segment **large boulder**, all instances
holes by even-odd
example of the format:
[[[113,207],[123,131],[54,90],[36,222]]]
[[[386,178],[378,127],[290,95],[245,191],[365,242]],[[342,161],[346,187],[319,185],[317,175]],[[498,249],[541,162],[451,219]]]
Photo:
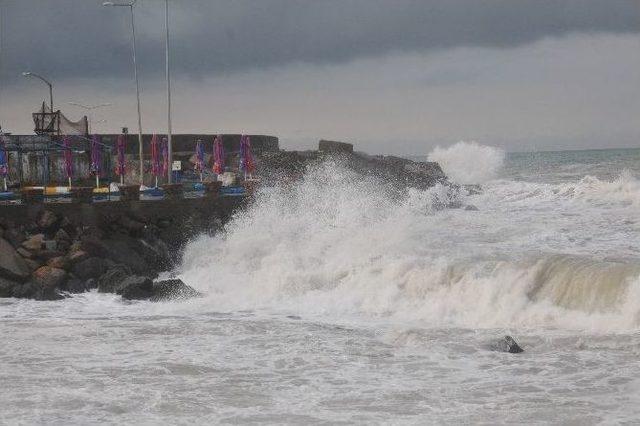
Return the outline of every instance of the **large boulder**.
[[[35,234],[22,242],[22,247],[27,250],[33,253],[39,253],[43,248],[45,238],[45,234]]]
[[[15,287],[21,285],[21,284],[15,281],[7,279],[0,277],[0,298],[4,298],[13,297],[13,291]]]
[[[0,239],[0,276],[12,280],[19,281],[23,281],[27,279],[31,272],[28,266],[22,257],[18,255],[14,248],[10,243],[3,239]]]
[[[32,276],[32,280],[37,284],[44,288],[53,288],[57,287],[65,281],[67,274],[63,269],[54,268],[49,266],[43,266],[34,271]]]
[[[33,273],[31,281],[19,286],[14,287],[13,296],[20,298],[28,298],[45,301],[54,300],[59,300],[65,297],[58,292],[58,287],[63,284],[67,276],[66,272],[63,270],[46,266],[42,266]]]
[[[11,227],[6,229],[4,233],[3,238],[11,244],[15,248],[20,247],[23,241],[25,241],[26,237],[25,233],[21,228]]]
[[[116,289],[116,294],[121,295],[123,299],[130,300],[143,300],[150,299],[153,295],[153,282],[150,277],[140,276],[130,276],[121,282]]]
[[[74,265],[71,269],[72,273],[80,279],[83,280],[87,280],[93,278],[97,278],[101,276],[106,272],[107,268],[106,262],[103,258],[93,257],[89,258],[79,262]]]
[[[70,264],[68,259],[64,256],[59,256],[50,259],[47,261],[47,265],[55,268],[67,270],[68,269]]]
[[[154,302],[176,300],[181,300],[196,297],[200,297],[201,295],[198,291],[187,285],[180,279],[171,279],[155,282],[153,285],[152,294],[150,300]]]
[[[53,230],[59,222],[59,218],[52,212],[48,210],[43,210],[38,216],[36,223],[41,230],[45,232],[49,232]]]
[[[120,284],[127,278],[133,275],[132,271],[127,265],[118,264],[111,267],[98,279],[97,286],[99,292],[104,293],[115,293]]]

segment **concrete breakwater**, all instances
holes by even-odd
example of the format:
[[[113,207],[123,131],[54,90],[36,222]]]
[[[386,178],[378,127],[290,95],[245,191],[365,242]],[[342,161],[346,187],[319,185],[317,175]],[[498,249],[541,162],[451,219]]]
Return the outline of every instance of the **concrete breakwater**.
[[[193,291],[179,282],[152,283],[159,272],[171,269],[180,258],[181,249],[189,239],[203,232],[216,232],[246,200],[235,197],[148,201],[116,202],[87,204],[61,203],[10,205],[0,207],[0,297],[32,298],[38,300],[56,300],[64,297],[64,293],[77,293],[93,289],[121,294],[127,298],[152,298],[193,295]]]

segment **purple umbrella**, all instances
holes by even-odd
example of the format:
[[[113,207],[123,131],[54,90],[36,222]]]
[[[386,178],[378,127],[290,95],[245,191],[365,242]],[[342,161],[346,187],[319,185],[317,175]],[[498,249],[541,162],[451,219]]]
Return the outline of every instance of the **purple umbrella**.
[[[4,191],[7,192],[7,186],[8,164],[8,157],[4,140],[2,136],[0,136],[0,175],[3,176],[4,186]]]
[[[204,146],[202,141],[198,140],[196,144],[195,152],[196,158],[194,168],[195,170],[200,172],[200,179],[202,182],[202,174],[204,170],[205,166],[205,153]]]
[[[101,174],[102,164],[102,148],[99,135],[93,135],[91,143],[91,157],[90,172],[94,174],[96,179],[96,188],[100,187],[99,186],[99,179]]]
[[[125,156],[126,141],[124,133],[118,136],[116,148],[117,155],[116,156],[116,175],[120,176],[120,180],[122,185],[124,182],[124,176],[126,171]]]
[[[161,155],[162,153],[162,174],[167,177],[169,170],[169,163],[168,146],[168,142],[166,137],[162,139]]]
[[[213,170],[216,174],[220,175],[220,174],[224,173],[225,165],[225,157],[224,148],[222,142],[222,138],[219,134],[214,140],[213,146],[214,156],[214,161]]]
[[[255,162],[251,151],[250,138],[246,135],[241,136],[240,149],[240,170],[247,174],[251,175],[255,170]]]
[[[71,182],[73,175],[73,155],[71,145],[71,140],[68,136],[63,139],[64,153],[65,170],[69,183],[69,187],[71,187]]]

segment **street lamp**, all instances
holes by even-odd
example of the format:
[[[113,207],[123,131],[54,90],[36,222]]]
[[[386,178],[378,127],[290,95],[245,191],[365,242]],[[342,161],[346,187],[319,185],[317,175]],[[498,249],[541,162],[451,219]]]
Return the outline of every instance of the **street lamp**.
[[[165,48],[166,70],[167,101],[167,127],[168,131],[167,136],[168,157],[169,163],[167,181],[170,185],[172,181],[173,153],[172,148],[172,134],[171,111],[171,96],[170,73],[169,39],[169,9],[168,0],[165,0],[165,27],[166,31]]]
[[[134,75],[136,87],[137,106],[138,124],[139,154],[139,162],[140,184],[144,185],[144,173],[143,150],[143,141],[142,132],[141,115],[140,92],[136,56],[136,46],[134,16],[134,7],[136,0],[126,3],[118,3],[109,1],[101,3],[103,6],[124,7],[129,7],[131,19],[132,41],[132,50],[134,70]]]
[[[49,86],[50,98],[50,106],[52,114],[54,112],[53,101],[52,83],[43,77],[37,74],[30,72],[24,72],[21,74],[25,77],[34,77],[39,79]]]
[[[84,109],[88,111],[89,120],[88,125],[88,133],[91,133],[91,124],[93,120],[93,110],[102,107],[110,106],[113,104],[109,103],[106,103],[94,105],[86,105],[76,102],[68,102],[69,105],[73,105]]]

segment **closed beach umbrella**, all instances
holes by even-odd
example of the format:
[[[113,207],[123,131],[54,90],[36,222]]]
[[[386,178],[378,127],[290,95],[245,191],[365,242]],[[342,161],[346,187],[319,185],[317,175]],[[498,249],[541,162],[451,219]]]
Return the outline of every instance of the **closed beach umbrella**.
[[[155,176],[155,186],[158,187],[158,178],[162,171],[161,158],[160,160],[161,153],[161,149],[157,134],[153,134],[151,141],[151,171],[153,176]]]
[[[162,165],[161,170],[163,175],[167,176],[169,169],[168,143],[167,139],[166,137],[162,139],[161,153],[162,159]]]
[[[71,186],[71,182],[73,175],[73,157],[70,138],[65,137],[63,141],[64,151],[64,156],[65,170],[69,183],[69,187]]]
[[[250,138],[246,135],[241,136],[240,151],[240,170],[247,174],[252,174],[255,170],[255,162],[251,151]]]
[[[205,166],[205,155],[204,144],[199,139],[196,143],[195,156],[196,154],[195,166],[195,170],[200,172],[200,179],[202,182],[202,174],[204,170]]]
[[[0,174],[3,178],[4,185],[4,191],[7,191],[7,186],[8,164],[8,157],[4,140],[2,136],[0,136]]]
[[[93,135],[91,143],[91,157],[90,172],[94,174],[96,179],[96,187],[99,187],[99,178],[101,174],[102,164],[102,148],[99,135]]]
[[[118,136],[116,148],[116,175],[120,176],[120,180],[122,185],[124,182],[124,176],[126,171],[125,158],[125,154],[126,142],[125,135],[122,134]]]
[[[224,173],[225,165],[225,157],[224,148],[222,142],[222,138],[219,134],[214,140],[213,146],[214,154],[214,160],[213,169],[214,173],[219,175]]]

